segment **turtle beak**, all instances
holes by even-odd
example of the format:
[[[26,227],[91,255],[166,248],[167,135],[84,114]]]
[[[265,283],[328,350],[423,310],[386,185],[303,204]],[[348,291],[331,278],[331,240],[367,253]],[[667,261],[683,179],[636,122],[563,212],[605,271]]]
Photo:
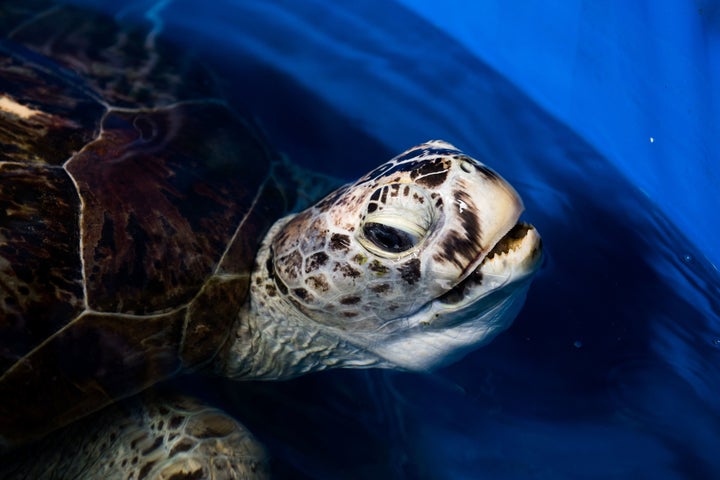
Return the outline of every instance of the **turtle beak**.
[[[527,279],[536,273],[542,263],[542,239],[533,225],[523,222],[519,222],[505,235],[500,239],[471,274],[465,278],[445,294],[438,298],[439,303],[444,304],[446,309],[460,310],[494,292]]]

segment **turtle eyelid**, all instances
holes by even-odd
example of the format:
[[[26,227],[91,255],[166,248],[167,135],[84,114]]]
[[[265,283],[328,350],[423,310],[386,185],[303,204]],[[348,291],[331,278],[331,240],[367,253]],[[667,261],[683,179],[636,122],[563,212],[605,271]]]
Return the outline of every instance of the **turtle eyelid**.
[[[389,225],[375,222],[367,222],[363,227],[363,233],[366,239],[382,250],[392,253],[400,253],[410,249],[418,243],[420,239],[412,233]]]

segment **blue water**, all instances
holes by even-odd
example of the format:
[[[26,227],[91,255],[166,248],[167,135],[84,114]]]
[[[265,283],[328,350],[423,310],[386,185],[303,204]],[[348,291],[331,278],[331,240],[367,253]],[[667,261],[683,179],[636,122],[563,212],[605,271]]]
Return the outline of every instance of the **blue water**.
[[[275,143],[296,162],[349,180],[413,144],[432,138],[444,138],[495,168],[516,186],[527,204],[525,219],[536,225],[543,236],[548,258],[515,325],[491,344],[444,370],[423,375],[374,371],[334,371],[286,382],[222,386],[230,408],[265,442],[273,456],[273,469],[279,478],[660,479],[713,478],[720,476],[720,275],[666,215],[600,153],[573,130],[547,113],[523,92],[437,28],[393,2],[370,1],[331,7],[320,1],[129,2],[117,15],[125,19],[148,17],[165,37],[202,53],[229,82],[228,96],[238,107],[257,116]]]
[[[549,112],[561,119],[608,156],[607,160],[650,196],[716,265],[720,265],[720,224],[707,221],[707,213],[720,210],[720,168],[720,145],[714,140],[720,136],[720,57],[720,3],[716,0],[641,0],[632,2],[592,0],[483,0],[475,2],[464,0],[398,0],[456,39],[530,95]]]

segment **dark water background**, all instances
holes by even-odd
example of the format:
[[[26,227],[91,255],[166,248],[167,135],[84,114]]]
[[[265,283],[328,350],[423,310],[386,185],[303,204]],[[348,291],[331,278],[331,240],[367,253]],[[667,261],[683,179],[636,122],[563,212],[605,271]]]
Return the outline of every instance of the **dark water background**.
[[[275,143],[296,162],[349,180],[408,147],[431,138],[444,138],[496,169],[516,186],[527,204],[525,219],[536,225],[543,236],[548,258],[515,325],[490,345],[435,373],[415,374],[374,371],[334,371],[282,383],[211,385],[221,391],[226,405],[265,442],[274,458],[273,469],[279,478],[315,478],[668,479],[720,477],[720,275],[638,188],[626,181],[606,158],[573,132],[534,104],[527,96],[440,31],[393,2],[371,1],[332,5],[323,1],[130,2],[113,10],[121,20],[142,19],[153,24],[161,35],[200,53],[235,85],[227,91],[230,102],[258,117]]]

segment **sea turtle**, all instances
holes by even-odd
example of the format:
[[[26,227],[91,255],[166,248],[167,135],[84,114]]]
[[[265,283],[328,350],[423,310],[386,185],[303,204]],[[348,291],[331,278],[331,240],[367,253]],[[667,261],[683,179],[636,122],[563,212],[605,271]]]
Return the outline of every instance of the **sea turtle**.
[[[451,361],[507,327],[519,310],[541,256],[540,238],[532,226],[518,221],[523,205],[516,191],[495,172],[444,141],[430,141],[410,149],[310,205],[327,180],[293,165],[271,147],[256,125],[223,99],[219,85],[204,69],[158,39],[154,26],[118,26],[113,20],[80,9],[27,0],[0,4],[0,104],[0,449],[9,450],[32,443],[69,424],[81,425],[84,417],[99,419],[74,436],[59,436],[28,464],[4,456],[3,475],[79,478],[230,478],[265,474],[262,451],[236,421],[190,397],[135,395],[179,373],[202,371],[235,379],[284,379],[333,367],[426,370]],[[127,407],[98,411],[131,395],[141,400]]]

